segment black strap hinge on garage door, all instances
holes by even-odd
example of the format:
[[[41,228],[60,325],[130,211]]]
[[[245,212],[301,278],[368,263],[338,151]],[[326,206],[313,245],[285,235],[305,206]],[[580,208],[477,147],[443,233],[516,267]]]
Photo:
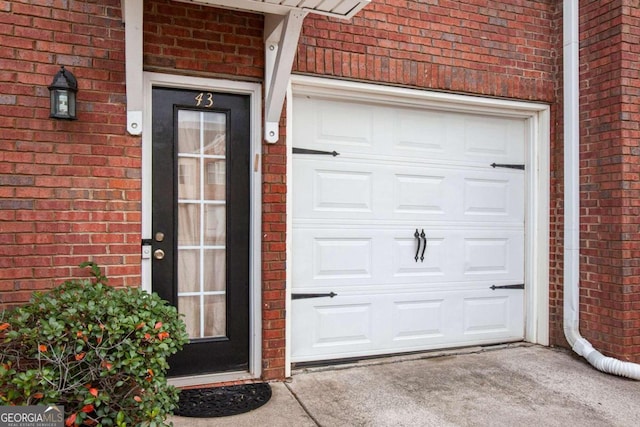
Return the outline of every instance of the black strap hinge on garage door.
[[[334,157],[335,157],[341,154],[335,151],[325,151],[300,148],[293,147],[292,151],[294,155],[295,154],[304,154],[325,155],[330,155]]]
[[[505,285],[499,286],[493,285],[489,288],[493,290],[500,289],[524,289],[525,284],[516,284],[512,285]]]
[[[337,294],[333,292],[329,292],[331,293],[314,293],[306,294],[296,293],[292,294],[292,300],[300,299],[319,298],[324,297],[328,297],[332,298],[336,296],[337,296]]]
[[[523,170],[525,169],[525,165],[523,164],[500,164],[492,163],[490,166],[493,168],[505,168],[514,169]]]

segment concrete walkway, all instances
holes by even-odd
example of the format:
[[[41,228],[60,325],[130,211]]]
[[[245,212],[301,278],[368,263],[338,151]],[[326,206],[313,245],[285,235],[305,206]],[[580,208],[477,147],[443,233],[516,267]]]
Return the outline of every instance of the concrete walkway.
[[[640,426],[640,382],[600,373],[585,362],[567,351],[536,346],[518,345],[490,348],[474,348],[451,352],[429,353],[372,360],[346,365],[300,370],[286,383],[272,383],[273,397],[266,405],[252,412],[231,417],[204,419],[175,417],[171,419],[176,427],[198,426],[294,426],[298,427],[311,426],[529,426]]]

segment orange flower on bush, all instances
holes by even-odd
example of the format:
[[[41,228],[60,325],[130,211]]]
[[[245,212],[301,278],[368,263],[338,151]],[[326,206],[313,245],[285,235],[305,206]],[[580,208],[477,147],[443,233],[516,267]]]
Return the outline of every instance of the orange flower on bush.
[[[74,425],[75,425],[76,415],[75,413],[74,413],[67,418],[65,422],[65,426],[70,427]]]
[[[89,413],[93,411],[94,409],[94,408],[93,404],[87,404],[89,405],[85,405],[81,410],[81,412]]]

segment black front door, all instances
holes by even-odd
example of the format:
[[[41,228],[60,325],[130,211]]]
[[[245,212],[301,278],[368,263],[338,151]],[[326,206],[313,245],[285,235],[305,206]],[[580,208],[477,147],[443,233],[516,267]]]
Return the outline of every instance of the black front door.
[[[181,352],[170,358],[169,376],[176,376],[248,370],[249,354],[249,248],[250,212],[250,96],[214,92],[163,88],[154,88],[152,95],[152,167],[153,171],[152,208],[152,283],[153,291],[177,307],[184,316],[191,342]]]

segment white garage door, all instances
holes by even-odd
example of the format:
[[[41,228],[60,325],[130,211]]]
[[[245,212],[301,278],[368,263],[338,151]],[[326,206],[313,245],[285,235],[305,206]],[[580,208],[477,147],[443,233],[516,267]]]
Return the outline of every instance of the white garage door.
[[[524,164],[525,119],[332,99],[306,96],[293,96],[293,180],[292,297],[292,361],[298,362],[356,357],[401,352],[522,340],[524,335],[524,281],[524,170],[511,167],[491,167],[492,163],[510,166]],[[338,152],[336,156],[303,150]]]

